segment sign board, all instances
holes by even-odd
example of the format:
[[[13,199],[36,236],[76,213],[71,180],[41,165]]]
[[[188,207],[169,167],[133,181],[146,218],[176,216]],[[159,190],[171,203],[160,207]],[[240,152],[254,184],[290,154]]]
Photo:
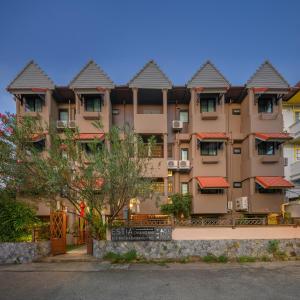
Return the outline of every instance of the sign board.
[[[162,227],[124,227],[112,228],[111,233],[111,240],[114,241],[167,241],[172,240],[172,227],[170,226],[166,226]]]

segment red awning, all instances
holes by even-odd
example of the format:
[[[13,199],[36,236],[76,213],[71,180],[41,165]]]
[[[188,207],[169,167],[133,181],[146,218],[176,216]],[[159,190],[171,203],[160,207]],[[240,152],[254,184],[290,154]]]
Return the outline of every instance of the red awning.
[[[201,177],[199,176],[195,178],[198,180],[199,185],[201,189],[219,188],[221,189],[225,188],[229,188],[229,184],[228,183],[224,177]]]
[[[265,141],[284,141],[292,139],[292,138],[289,134],[285,133],[255,133],[255,137],[260,140]]]
[[[100,140],[104,138],[104,133],[81,133],[75,138],[78,140],[89,140],[100,139]]]
[[[35,133],[37,134],[32,134],[31,137],[30,136],[32,142],[38,142],[44,140],[46,137],[44,133]]]
[[[265,189],[282,188],[291,188],[295,186],[290,182],[283,178],[284,177],[277,176],[271,177],[273,176],[265,177],[259,176],[255,178],[255,181]]]
[[[197,133],[196,135],[197,139],[202,140],[208,140],[223,141],[228,139],[228,136],[223,132],[217,132],[213,133],[207,132],[203,132],[201,133]]]
[[[32,90],[31,88],[32,92],[39,92],[43,93],[47,92],[48,89],[46,88],[32,88]]]

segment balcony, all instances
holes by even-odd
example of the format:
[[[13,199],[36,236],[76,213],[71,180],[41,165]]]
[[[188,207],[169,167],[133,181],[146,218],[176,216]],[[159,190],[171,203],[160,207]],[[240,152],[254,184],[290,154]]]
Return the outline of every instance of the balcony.
[[[70,121],[64,120],[57,120],[56,128],[58,129],[71,128],[75,128],[76,126],[76,124],[74,120]]]
[[[217,156],[202,156],[202,163],[205,164],[215,164],[219,163],[220,159],[219,155],[215,155]]]
[[[262,120],[276,120],[278,115],[278,113],[259,113],[259,119]]]
[[[291,135],[294,139],[294,141],[300,141],[300,122],[297,122],[293,124],[289,127],[289,131]]]
[[[218,113],[216,112],[201,112],[201,116],[202,120],[216,120],[218,117]]]
[[[290,177],[292,181],[295,181],[300,180],[300,161],[296,161],[295,163],[291,164],[290,173]]]
[[[280,156],[278,155],[263,155],[260,157],[260,161],[265,164],[274,163],[278,163],[280,160]]]

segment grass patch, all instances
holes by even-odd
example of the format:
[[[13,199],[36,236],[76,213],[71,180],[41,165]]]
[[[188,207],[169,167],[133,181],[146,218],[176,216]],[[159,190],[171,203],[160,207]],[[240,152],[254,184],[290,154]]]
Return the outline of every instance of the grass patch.
[[[237,261],[240,263],[255,262],[256,260],[256,258],[255,257],[247,256],[239,256],[241,257],[237,257]]]
[[[131,250],[123,254],[119,254],[112,252],[108,252],[103,258],[106,260],[108,260],[113,263],[128,263],[136,260],[137,258],[137,254],[135,250]]]
[[[228,261],[228,257],[224,255],[217,256],[210,254],[207,255],[203,257],[202,256],[202,261],[203,261],[207,263],[227,263]]]

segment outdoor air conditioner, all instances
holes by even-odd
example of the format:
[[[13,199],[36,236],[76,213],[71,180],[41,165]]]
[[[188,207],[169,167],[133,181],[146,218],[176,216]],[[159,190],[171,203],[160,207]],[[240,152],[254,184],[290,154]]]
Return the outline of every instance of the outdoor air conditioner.
[[[167,165],[168,163],[168,169],[177,169],[178,167],[178,161],[176,160],[168,160]]]
[[[233,202],[232,201],[228,201],[227,204],[227,209],[230,211],[234,210],[233,209]]]
[[[190,161],[188,160],[180,160],[179,163],[179,168],[182,169],[190,169]]]
[[[172,128],[175,129],[182,129],[183,127],[183,122],[179,120],[173,120],[172,123]]]
[[[57,123],[57,128],[66,128],[68,124],[68,122],[64,120],[58,120]]]
[[[248,211],[248,197],[238,197],[240,198],[236,198],[236,210],[239,211]]]

